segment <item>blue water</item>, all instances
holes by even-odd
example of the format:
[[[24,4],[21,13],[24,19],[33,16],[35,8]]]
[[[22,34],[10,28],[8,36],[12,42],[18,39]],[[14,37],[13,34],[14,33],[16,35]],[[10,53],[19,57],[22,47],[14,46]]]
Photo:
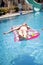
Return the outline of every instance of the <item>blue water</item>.
[[[43,29],[42,31],[43,27],[43,12],[36,12],[38,13],[34,13],[23,15],[18,16],[9,18],[7,19],[0,20],[0,65],[43,65]],[[32,28],[37,30],[40,34],[40,36],[38,38],[30,40],[15,42],[14,39],[14,34],[12,33],[5,35],[2,33],[9,31],[11,27],[16,26],[18,26],[24,23],[25,22]]]

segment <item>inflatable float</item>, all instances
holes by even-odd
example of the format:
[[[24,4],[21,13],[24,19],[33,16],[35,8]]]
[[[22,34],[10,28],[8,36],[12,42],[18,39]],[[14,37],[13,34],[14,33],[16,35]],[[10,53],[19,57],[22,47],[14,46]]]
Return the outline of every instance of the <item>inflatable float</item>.
[[[40,35],[39,32],[38,32],[35,30],[30,28],[27,32],[27,37],[20,37],[20,36],[17,31],[16,29],[14,32],[14,36],[15,34],[14,41],[18,41],[27,40],[31,40],[38,37]]]

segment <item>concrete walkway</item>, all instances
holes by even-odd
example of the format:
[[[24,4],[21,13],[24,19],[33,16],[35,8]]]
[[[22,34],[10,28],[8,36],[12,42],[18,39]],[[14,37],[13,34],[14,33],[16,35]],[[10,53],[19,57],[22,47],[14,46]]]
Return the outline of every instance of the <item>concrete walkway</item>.
[[[7,13],[6,15],[0,16],[0,20],[6,18],[8,18],[14,16],[20,15],[20,13]],[[22,14],[27,14],[33,12],[32,10],[30,11],[22,11]]]

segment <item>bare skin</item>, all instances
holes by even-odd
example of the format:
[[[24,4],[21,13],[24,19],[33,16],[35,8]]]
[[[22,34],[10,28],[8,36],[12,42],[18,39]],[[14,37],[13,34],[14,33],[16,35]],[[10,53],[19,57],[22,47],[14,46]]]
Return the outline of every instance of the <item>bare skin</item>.
[[[14,32],[14,31],[19,29],[19,27],[13,27],[15,28],[12,27],[10,31],[2,33],[4,34],[8,34],[12,32]]]
[[[7,32],[6,32],[4,34],[8,34],[8,33],[14,32],[15,30],[18,30],[19,34],[21,36],[23,37],[24,36],[24,37],[27,36],[27,32],[26,33],[27,29],[30,29],[30,27],[27,26],[27,24],[25,23],[22,25],[18,27],[13,27],[13,28],[11,28],[11,30]],[[24,26],[24,29],[23,29]],[[22,28],[22,29],[21,29]],[[26,29],[25,28],[26,28]],[[23,29],[23,30],[22,29]],[[25,30],[24,30],[25,29]]]

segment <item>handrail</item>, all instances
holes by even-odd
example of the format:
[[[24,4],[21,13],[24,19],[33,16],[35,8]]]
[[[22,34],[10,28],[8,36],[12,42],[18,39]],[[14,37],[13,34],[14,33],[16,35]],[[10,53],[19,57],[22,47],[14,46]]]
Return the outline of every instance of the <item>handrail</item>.
[[[36,1],[34,0],[35,3],[37,3]],[[39,4],[41,5],[41,3],[38,3]]]

